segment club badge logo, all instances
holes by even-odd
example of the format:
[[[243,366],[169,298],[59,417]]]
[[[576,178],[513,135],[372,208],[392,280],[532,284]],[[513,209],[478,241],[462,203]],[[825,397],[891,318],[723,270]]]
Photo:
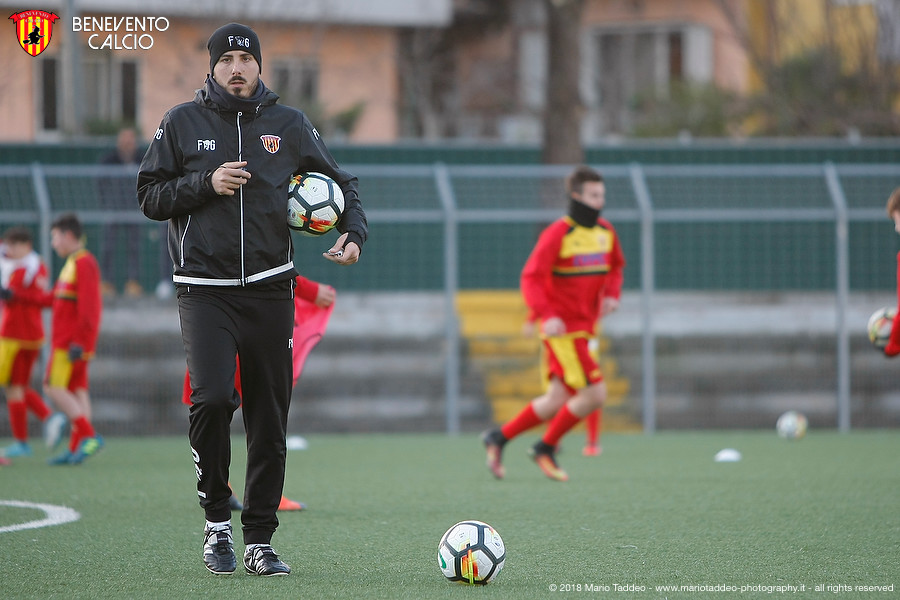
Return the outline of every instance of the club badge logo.
[[[9,19],[14,21],[18,43],[23,50],[33,57],[38,55],[46,49],[50,42],[54,23],[60,16],[41,10],[28,10],[11,15]]]
[[[267,134],[265,135],[261,135],[260,138],[262,142],[263,147],[270,153],[275,154],[279,150],[281,137],[274,135]]]

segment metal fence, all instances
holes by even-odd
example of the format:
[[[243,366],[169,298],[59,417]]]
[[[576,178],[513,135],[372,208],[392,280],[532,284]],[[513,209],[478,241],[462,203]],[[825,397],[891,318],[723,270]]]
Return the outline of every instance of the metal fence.
[[[820,324],[830,342],[823,351],[831,361],[833,407],[826,419],[843,432],[851,427],[855,376],[863,386],[871,385],[871,367],[860,371],[853,341],[864,336],[854,303],[861,294],[865,302],[894,302],[896,240],[884,211],[885,199],[900,182],[900,165],[822,164],[779,165],[597,165],[607,181],[607,217],[615,224],[627,256],[626,293],[637,302],[638,329],[617,334],[636,339],[640,349],[639,362],[633,369],[635,410],[645,432],[668,426],[657,419],[667,383],[658,366],[660,350],[659,303],[675,294],[697,294],[701,302],[775,295],[824,298],[833,303],[832,323]],[[348,293],[404,294],[426,292],[443,296],[444,415],[446,431],[453,433],[461,429],[460,405],[464,352],[455,300],[460,290],[517,288],[520,269],[541,228],[564,211],[563,180],[570,166],[437,165],[352,165],[347,168],[359,176],[371,231],[361,264],[342,270],[315,258],[332,241],[298,239],[295,261],[304,276],[327,282]],[[61,212],[76,211],[87,226],[89,247],[117,271],[105,274],[120,288],[130,259],[139,258],[139,282],[149,291],[166,278],[161,225],[143,218],[131,193],[118,200],[101,200],[113,188],[133,190],[135,170],[116,166],[34,165],[0,166],[0,227],[21,223],[34,227],[42,253],[55,274],[61,266],[49,249],[49,223]],[[900,421],[900,408],[887,391],[883,401],[890,425]],[[110,236],[112,226],[132,226],[124,238]]]

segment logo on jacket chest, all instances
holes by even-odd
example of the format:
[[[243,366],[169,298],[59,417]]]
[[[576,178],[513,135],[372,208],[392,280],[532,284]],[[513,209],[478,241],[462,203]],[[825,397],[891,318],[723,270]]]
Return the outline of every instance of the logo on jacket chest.
[[[272,154],[277,153],[280,147],[281,136],[267,134],[259,136],[265,150]],[[215,151],[217,143],[215,139],[197,139],[197,151]]]
[[[272,154],[278,153],[280,146],[281,137],[276,135],[266,134],[260,136],[261,141],[263,146],[265,150]]]

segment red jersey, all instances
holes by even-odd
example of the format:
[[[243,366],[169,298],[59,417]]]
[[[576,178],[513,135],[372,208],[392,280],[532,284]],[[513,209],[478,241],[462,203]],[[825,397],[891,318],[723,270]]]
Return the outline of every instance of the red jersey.
[[[43,344],[44,332],[42,317],[42,308],[51,306],[52,296],[47,290],[48,276],[46,267],[36,252],[32,252],[17,261],[5,258],[0,263],[0,284],[13,292],[13,297],[4,304],[0,321],[0,337],[20,341],[23,348],[34,349],[38,348]]]
[[[895,316],[890,336],[888,343],[884,349],[885,354],[892,356],[896,356],[900,351],[900,319]],[[900,253],[898,253],[897,258],[898,263],[897,274],[897,287],[898,301],[897,310],[900,311]]]
[[[620,298],[625,258],[613,226],[606,219],[598,218],[596,225],[589,227],[578,225],[570,216],[565,216],[548,226],[541,234],[522,271],[520,282],[524,298],[533,316],[544,321],[552,317],[560,317],[566,325],[566,332],[585,331],[593,333],[600,314],[600,305],[603,297]]]
[[[100,271],[95,257],[85,249],[80,249],[68,257],[61,271],[53,292],[52,343],[53,348],[66,348],[75,343],[83,348],[87,356],[94,352],[99,331],[102,307],[100,287]]]

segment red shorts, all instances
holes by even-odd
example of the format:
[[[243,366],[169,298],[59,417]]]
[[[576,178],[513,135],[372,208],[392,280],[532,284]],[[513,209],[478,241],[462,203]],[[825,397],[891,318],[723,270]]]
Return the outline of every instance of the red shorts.
[[[23,347],[23,342],[3,337],[0,341],[0,386],[28,386],[30,382],[34,364],[38,357],[40,352],[38,348]]]
[[[73,392],[80,389],[88,390],[88,361],[84,360],[70,361],[68,355],[68,349],[54,348],[51,353],[45,377],[45,384],[51,387],[61,387]]]
[[[603,381],[603,376],[596,357],[590,349],[591,335],[583,331],[570,334],[543,338],[543,351],[542,370],[545,381],[549,381],[551,377],[558,377],[572,394],[590,385]]]

